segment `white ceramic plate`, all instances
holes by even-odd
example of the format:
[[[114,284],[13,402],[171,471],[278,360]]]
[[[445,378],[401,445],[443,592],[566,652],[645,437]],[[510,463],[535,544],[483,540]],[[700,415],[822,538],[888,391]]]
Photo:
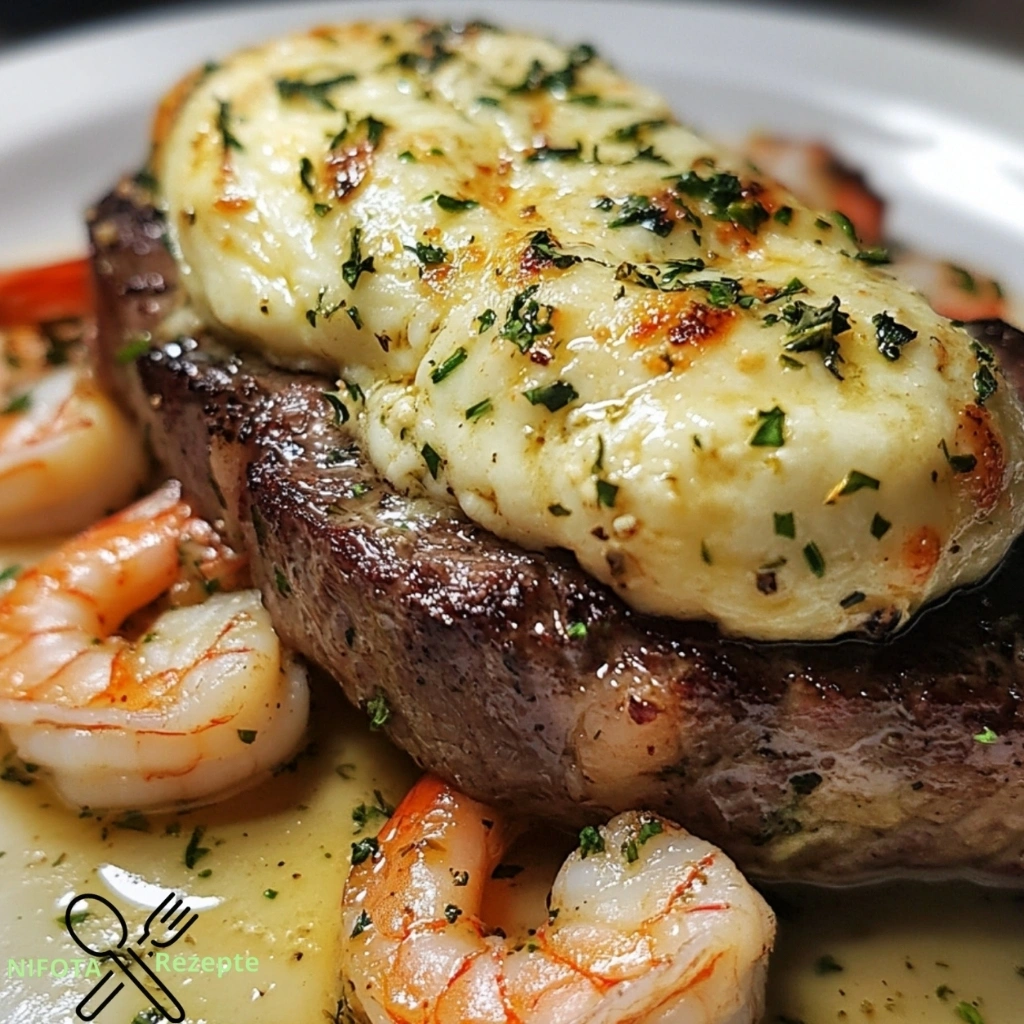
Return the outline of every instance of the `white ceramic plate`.
[[[122,173],[142,163],[149,115],[162,91],[190,67],[247,43],[322,21],[408,13],[489,20],[595,45],[625,71],[664,92],[683,118],[717,137],[738,138],[754,127],[826,141],[861,168],[890,203],[887,225],[901,241],[994,273],[1020,295],[1024,288],[1024,67],[980,51],[876,28],[733,5],[572,0],[356,0],[187,11],[86,32],[0,54],[0,268],[83,250],[82,211]],[[398,756],[334,729],[298,776],[267,788],[256,801],[231,803],[181,822],[181,834],[118,832],[47,806],[45,792],[0,784],[0,971],[9,958],[66,956],[69,944],[55,923],[62,901],[87,884],[111,886],[109,864],[167,886],[185,886],[180,850],[196,822],[219,844],[209,860],[213,874],[198,888],[214,903],[203,951],[259,955],[260,977],[186,978],[191,1021],[321,1022],[337,986],[335,908],[351,833],[348,809],[379,786],[396,798],[409,774]],[[919,890],[903,885],[873,895],[795,893],[796,924],[787,919],[773,971],[771,1024],[783,1020],[866,1022],[879,1019],[956,1024],[956,1000],[981,998],[986,1024],[1021,1024],[1024,1014],[1024,903],[956,886]],[[70,1021],[84,986],[72,979],[15,979],[0,973],[0,1019],[13,1024]],[[815,962],[822,955],[838,956],[845,974],[815,973]],[[360,765],[355,781],[343,783],[333,769],[340,758]],[[127,1003],[102,1021],[131,1022]],[[952,983],[955,997],[935,994]],[[271,904],[261,894],[281,890]]]

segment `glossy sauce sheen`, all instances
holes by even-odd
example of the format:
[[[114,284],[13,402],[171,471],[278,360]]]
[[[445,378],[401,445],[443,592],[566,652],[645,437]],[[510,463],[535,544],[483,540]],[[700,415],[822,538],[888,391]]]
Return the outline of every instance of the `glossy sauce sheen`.
[[[678,125],[661,98],[621,78],[587,48],[568,50],[536,38],[475,27],[463,32],[414,22],[329,27],[252,50],[188,78],[167,99],[157,119],[153,168],[196,317],[284,363],[339,368],[345,380],[323,414],[356,419],[375,465],[400,489],[453,501],[491,531],[529,547],[560,546],[640,610],[717,621],[729,632],[763,638],[824,638],[872,624],[900,625],[925,601],[987,572],[999,559],[1024,518],[1020,408],[994,368],[986,386],[987,355],[920,298],[862,259],[842,222],[809,211],[741,161]]]

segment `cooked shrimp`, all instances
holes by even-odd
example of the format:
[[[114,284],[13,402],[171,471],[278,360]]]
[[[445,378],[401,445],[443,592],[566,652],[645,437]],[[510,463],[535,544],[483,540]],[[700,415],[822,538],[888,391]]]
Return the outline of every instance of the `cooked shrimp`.
[[[410,791],[375,843],[357,844],[343,902],[344,970],[351,987],[351,1002],[374,1024],[626,1024],[754,1024],[762,1012],[767,959],[774,937],[773,913],[722,852],[658,816],[633,812],[619,815],[606,826],[581,832],[581,846],[563,865],[551,891],[549,917],[526,946],[514,947],[501,935],[490,932],[479,916],[486,884],[511,836],[502,816],[427,775]]]
[[[1007,303],[1001,287],[996,280],[972,272],[952,263],[909,253],[900,253],[888,269],[905,283],[921,292],[936,311],[942,315],[957,320],[1002,319],[1006,317]]]
[[[861,242],[868,246],[876,246],[882,242],[884,203],[869,188],[862,175],[843,164],[827,147],[819,143],[797,141],[757,134],[749,139],[744,148],[747,155],[758,168],[777,179],[804,203],[814,209],[840,212],[850,219]]]
[[[146,464],[141,439],[112,401],[100,390],[86,361],[85,347],[64,341],[55,330],[60,324],[46,324],[46,334],[38,325],[57,317],[81,313],[88,301],[87,283],[77,263],[0,276],[0,539],[24,538],[82,529],[98,517],[122,506],[135,493],[145,474]]]
[[[173,608],[134,621],[138,639],[114,634],[127,620],[159,598],[176,584],[182,547],[196,534],[204,544],[209,527],[195,519],[173,483],[88,530],[29,568],[0,599],[0,719],[21,757],[47,770],[57,790],[72,805],[111,808],[158,808],[203,802],[250,785],[297,748],[308,717],[308,685],[303,667],[283,652],[257,590],[213,594],[202,604]]]

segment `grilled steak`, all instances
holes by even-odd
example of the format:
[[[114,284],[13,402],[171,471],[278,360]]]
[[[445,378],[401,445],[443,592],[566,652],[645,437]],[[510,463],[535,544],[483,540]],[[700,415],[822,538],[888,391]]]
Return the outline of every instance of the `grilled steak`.
[[[353,704],[373,703],[391,738],[425,766],[476,797],[570,828],[637,805],[664,813],[722,847],[756,876],[845,882],[897,869],[969,872],[1024,881],[1024,550],[1017,548],[994,579],[933,609],[895,641],[757,645],[723,639],[708,625],[642,618],[558,552],[530,552],[498,539],[449,508],[396,494],[384,483],[321,396],[335,384],[317,376],[284,372],[200,337],[181,338],[124,365],[125,343],[154,328],[181,301],[158,214],[127,184],[98,206],[91,219],[103,363],[146,430],[166,471],[180,477],[205,515],[220,519],[249,550],[255,579],[284,640],[336,677]]]

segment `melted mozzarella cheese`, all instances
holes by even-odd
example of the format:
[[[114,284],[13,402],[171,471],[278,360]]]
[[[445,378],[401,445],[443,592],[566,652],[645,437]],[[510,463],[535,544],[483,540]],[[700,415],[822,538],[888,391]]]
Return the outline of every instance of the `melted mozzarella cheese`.
[[[331,367],[343,376],[333,414],[350,415],[377,467],[395,487],[453,502],[493,532],[531,548],[563,547],[639,611],[715,621],[726,631],[756,638],[827,638],[849,630],[894,628],[925,602],[992,569],[1022,526],[1021,407],[986,352],[909,290],[862,258],[842,222],[808,211],[774,183],[677,123],[661,99],[622,78],[587,50],[476,26],[461,31],[411,22],[330,27],[244,52],[178,86],[157,117],[154,164],[192,305],[213,329],[289,365]]]

